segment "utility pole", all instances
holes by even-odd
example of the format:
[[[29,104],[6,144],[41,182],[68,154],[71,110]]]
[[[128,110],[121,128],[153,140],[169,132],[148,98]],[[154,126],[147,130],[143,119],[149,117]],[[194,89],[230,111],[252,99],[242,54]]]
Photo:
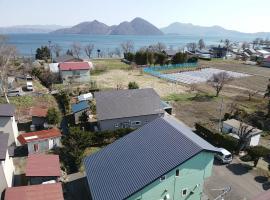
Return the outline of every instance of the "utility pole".
[[[52,51],[51,47],[53,47],[51,45],[52,41],[50,40],[48,41],[49,45],[50,52],[51,62],[53,62],[52,55]]]
[[[219,116],[219,120],[218,131],[221,132],[222,122],[222,118],[223,104],[223,96],[221,102],[221,103],[219,111],[220,111]]]

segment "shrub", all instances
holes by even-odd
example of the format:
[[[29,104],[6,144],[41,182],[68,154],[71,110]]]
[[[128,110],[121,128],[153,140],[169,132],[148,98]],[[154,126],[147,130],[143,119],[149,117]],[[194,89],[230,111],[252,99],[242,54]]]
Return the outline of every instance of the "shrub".
[[[252,161],[252,157],[251,156],[247,154],[247,155],[240,157],[240,159],[244,162],[248,162]]]
[[[139,85],[135,82],[129,82],[128,87],[128,89],[139,89]]]
[[[198,62],[198,58],[196,57],[190,57],[189,59],[188,57],[187,63],[197,63]]]
[[[154,63],[155,65],[158,64],[162,66],[162,65],[166,64],[167,60],[167,56],[163,53],[155,52],[154,55]]]
[[[135,61],[137,65],[144,65],[148,64],[147,53],[143,51],[138,51],[137,53],[136,51],[135,57]]]
[[[57,125],[60,121],[61,116],[59,111],[55,108],[49,108],[47,114],[47,119],[48,123],[53,125]]]
[[[256,167],[259,159],[262,157],[267,157],[265,156],[269,155],[270,151],[269,149],[263,146],[254,146],[256,147],[252,147],[247,150],[248,154],[252,159],[254,162],[254,167]]]
[[[41,46],[41,48],[37,48],[36,51],[36,56],[35,54],[36,59],[42,60],[46,60],[50,58],[51,54],[50,49],[46,46]]]
[[[134,61],[135,55],[133,53],[129,52],[128,53],[124,53],[124,58],[129,61],[131,62]]]
[[[173,56],[171,63],[172,61],[172,64],[181,64],[187,62],[187,55],[188,54],[179,52],[177,53]]]

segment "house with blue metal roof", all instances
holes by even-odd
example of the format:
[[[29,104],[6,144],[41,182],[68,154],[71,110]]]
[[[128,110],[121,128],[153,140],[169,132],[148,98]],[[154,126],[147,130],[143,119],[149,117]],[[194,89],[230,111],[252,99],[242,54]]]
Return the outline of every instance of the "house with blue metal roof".
[[[190,128],[171,116],[166,115],[155,120],[141,127],[133,132],[109,145],[100,151],[84,159],[84,164],[92,200],[121,200],[125,199],[132,200],[166,200],[170,199],[177,200],[200,200],[202,193],[204,180],[211,175],[214,154],[217,150],[216,148],[192,132]]]
[[[72,112],[74,116],[75,122],[75,124],[78,124],[79,123],[79,119],[83,112],[86,112],[84,111],[88,112],[90,107],[89,104],[89,102],[87,101],[81,101],[81,102],[74,104],[72,104]]]

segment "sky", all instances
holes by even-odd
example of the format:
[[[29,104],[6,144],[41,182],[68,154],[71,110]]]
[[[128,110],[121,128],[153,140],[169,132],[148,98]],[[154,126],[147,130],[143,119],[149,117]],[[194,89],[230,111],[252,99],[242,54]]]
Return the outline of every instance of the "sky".
[[[123,21],[129,21],[136,17],[142,17],[160,28],[167,26],[171,23],[175,22],[190,23],[203,26],[209,26],[218,25],[228,29],[246,32],[270,32],[270,23],[268,23],[270,16],[269,7],[270,9],[270,0],[0,0],[0,26],[27,25],[43,25],[54,24],[68,26],[74,25],[84,21],[98,20],[109,25],[113,25],[118,24]]]

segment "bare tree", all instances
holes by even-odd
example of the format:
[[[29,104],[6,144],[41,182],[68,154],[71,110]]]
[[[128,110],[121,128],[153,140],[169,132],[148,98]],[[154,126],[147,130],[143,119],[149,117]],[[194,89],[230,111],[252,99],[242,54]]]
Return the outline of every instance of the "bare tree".
[[[61,46],[59,44],[55,44],[52,48],[53,52],[54,52],[56,57],[59,57],[62,50]]]
[[[206,47],[205,43],[203,39],[200,39],[198,43],[198,46],[200,50],[205,48]]]
[[[121,45],[121,47],[124,53],[129,53],[133,51],[134,49],[134,45],[133,41],[129,40],[130,41],[123,42]]]
[[[226,57],[228,53],[230,48],[232,47],[232,44],[230,40],[229,39],[225,39],[223,42],[225,46],[226,50]]]
[[[155,45],[154,46],[156,51],[158,52],[162,52],[166,50],[166,45],[163,43],[159,42]]]
[[[243,51],[244,50],[249,47],[249,44],[247,42],[243,42],[241,48],[242,46]]]
[[[88,43],[90,44],[86,45],[84,49],[85,53],[90,60],[94,47],[94,44]]]
[[[225,84],[226,84],[232,80],[234,79],[226,72],[219,72],[221,73],[213,74],[213,76],[207,81],[216,91],[216,97],[218,97],[220,92],[223,88]]]
[[[8,69],[11,64],[11,59],[15,57],[16,53],[16,48],[11,46],[8,46],[6,43],[6,39],[8,39],[4,36],[0,35],[0,84],[1,88],[0,89],[5,98],[7,103],[10,103],[7,95],[8,89]]]
[[[195,51],[197,47],[197,44],[195,43],[188,43],[186,46],[189,51]]]
[[[115,54],[119,57],[123,56],[122,55],[120,48],[115,48]]]
[[[251,101],[252,100],[252,96],[253,97],[259,93],[259,91],[257,90],[249,90],[251,89],[248,90],[245,92],[248,96],[248,100]]]
[[[72,45],[72,51],[74,55],[78,58],[80,58],[82,48],[80,43],[76,42],[75,41]]]
[[[255,128],[253,127],[251,127],[245,124],[241,121],[239,127],[237,134],[239,138],[238,143],[238,152],[239,152],[247,148],[248,146],[249,141],[251,136],[251,134]]]

